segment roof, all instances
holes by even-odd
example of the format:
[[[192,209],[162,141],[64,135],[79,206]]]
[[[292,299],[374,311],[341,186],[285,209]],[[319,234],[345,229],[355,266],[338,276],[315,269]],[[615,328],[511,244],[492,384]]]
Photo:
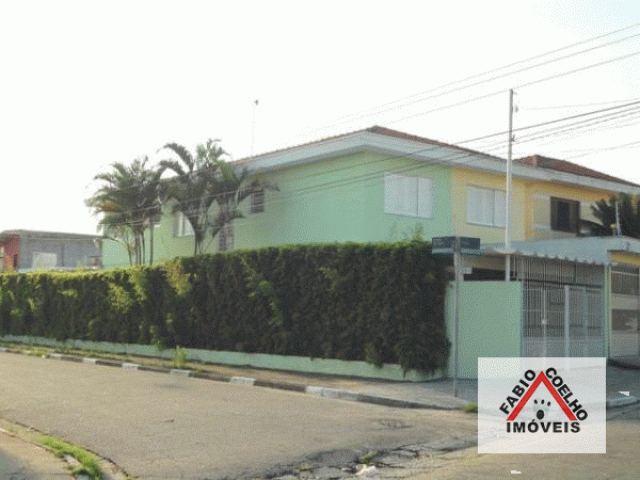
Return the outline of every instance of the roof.
[[[322,139],[238,160],[238,164],[245,165],[254,171],[268,171],[364,151],[373,151],[391,155],[393,157],[403,157],[434,164],[454,166],[504,175],[506,171],[506,159],[473,150],[380,126],[373,126],[364,129]],[[571,162],[535,155],[514,161],[512,172],[514,177],[540,181],[571,184],[616,193],[640,194],[640,185],[593,170]]]
[[[421,143],[434,146],[455,149],[462,152],[490,157],[503,161],[503,159],[474,150],[465,148],[439,141],[399,131],[376,125],[363,129],[332,136],[297,145],[283,148],[250,157],[237,160],[238,163],[249,162],[255,158],[272,155],[288,151],[295,148],[311,146],[329,142],[334,142],[366,132],[378,134]]]
[[[14,230],[7,230],[0,232],[0,240],[6,240],[10,238],[17,237],[23,238],[25,237],[41,239],[83,240],[94,240],[104,238],[100,235],[82,234],[78,233],[58,232],[42,231],[34,230],[16,229]]]
[[[622,183],[633,186],[640,186],[632,182],[593,170],[578,164],[564,160],[555,159],[538,155],[535,155],[514,160],[515,162],[532,166],[538,168],[570,173],[581,176],[585,176],[602,180]]]
[[[511,255],[520,256],[546,258],[583,263],[593,263],[603,265],[608,265],[613,263],[610,258],[610,253],[622,252],[640,256],[640,240],[629,237],[578,237],[576,238],[515,242],[511,242]],[[491,254],[505,255],[504,243],[487,245],[483,249],[486,253]]]

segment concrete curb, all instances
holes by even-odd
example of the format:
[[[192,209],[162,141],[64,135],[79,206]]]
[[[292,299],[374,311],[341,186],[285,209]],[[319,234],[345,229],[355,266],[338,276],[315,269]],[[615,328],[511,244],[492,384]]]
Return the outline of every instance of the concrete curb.
[[[315,396],[357,402],[366,403],[395,408],[417,409],[460,410],[460,407],[446,407],[439,405],[401,400],[324,387],[283,382],[270,381],[247,377],[227,376],[204,372],[180,369],[174,369],[124,362],[57,353],[42,355],[50,359],[95,365],[114,367],[132,371],[140,370],[173,375],[183,377],[189,377],[244,386],[251,386],[289,391],[309,394]],[[24,351],[4,348],[0,348],[0,352],[19,354],[24,354]]]
[[[640,370],[640,365],[622,360],[614,359],[609,359],[607,363],[611,366],[619,367],[623,368]]]
[[[417,402],[402,400],[319,386],[264,380],[249,377],[227,376],[205,372],[144,365],[139,364],[56,353],[42,355],[46,358],[71,362],[114,367],[132,371],[140,370],[167,374],[180,377],[189,377],[244,386],[251,386],[298,392],[320,397],[385,406],[395,408],[416,409],[451,410],[461,410],[459,406],[445,406],[424,402]],[[633,396],[619,397],[607,399],[606,404],[607,410],[625,407],[639,403],[640,400]],[[24,354],[24,351],[5,348],[0,348],[0,352],[19,354]]]
[[[639,399],[633,396],[625,396],[623,397],[616,397],[611,399],[607,399],[607,410],[618,408],[626,407],[632,405],[640,403]]]

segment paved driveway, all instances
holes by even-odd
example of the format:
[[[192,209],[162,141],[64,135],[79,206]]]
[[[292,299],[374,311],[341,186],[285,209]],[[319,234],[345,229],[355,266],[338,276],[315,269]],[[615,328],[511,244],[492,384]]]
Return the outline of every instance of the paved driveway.
[[[0,357],[0,416],[67,439],[114,461],[132,475],[142,479],[191,478],[216,478],[262,472],[275,464],[299,461],[307,454],[341,448],[384,447],[459,439],[476,440],[475,417],[456,412],[393,409],[372,405],[318,398],[291,392],[219,383],[140,371],[129,371],[100,366],[53,361],[40,358],[6,354]]]

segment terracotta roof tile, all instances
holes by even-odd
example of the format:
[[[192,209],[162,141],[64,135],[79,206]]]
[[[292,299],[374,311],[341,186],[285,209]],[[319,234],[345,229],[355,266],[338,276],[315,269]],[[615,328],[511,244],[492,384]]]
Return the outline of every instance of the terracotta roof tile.
[[[274,151],[258,155],[256,156],[268,155],[288,150],[296,147],[316,144],[339,139],[364,132],[369,132],[426,144],[436,146],[451,148],[467,153],[471,153],[481,155],[487,158],[491,158],[499,161],[506,162],[505,159],[481,152],[469,149],[455,145],[437,141],[380,126],[375,125],[367,128],[325,138],[294,146],[278,149]],[[514,162],[523,165],[577,175],[602,180],[614,182],[636,187],[640,187],[640,185],[632,182],[596,171],[572,162],[546,157],[539,155],[535,155],[513,160]],[[239,163],[252,159],[250,158],[246,158],[238,160]]]
[[[540,168],[562,172],[569,173],[576,175],[582,176],[634,186],[640,186],[632,182],[599,172],[575,163],[564,160],[555,159],[538,155],[535,155],[514,160],[514,162]]]

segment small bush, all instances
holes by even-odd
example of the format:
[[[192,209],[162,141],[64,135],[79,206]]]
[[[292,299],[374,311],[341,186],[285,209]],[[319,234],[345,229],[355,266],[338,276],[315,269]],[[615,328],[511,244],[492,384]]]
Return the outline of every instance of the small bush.
[[[72,474],[77,475],[84,474],[92,480],[101,480],[103,476],[96,457],[87,451],[77,446],[65,442],[50,436],[41,436],[38,440],[41,444],[49,448],[57,456],[61,458],[67,455],[76,459],[80,464],[72,469]]]
[[[468,403],[461,409],[466,413],[473,413],[477,414],[478,412],[478,407],[477,403],[471,402],[469,403]]]

